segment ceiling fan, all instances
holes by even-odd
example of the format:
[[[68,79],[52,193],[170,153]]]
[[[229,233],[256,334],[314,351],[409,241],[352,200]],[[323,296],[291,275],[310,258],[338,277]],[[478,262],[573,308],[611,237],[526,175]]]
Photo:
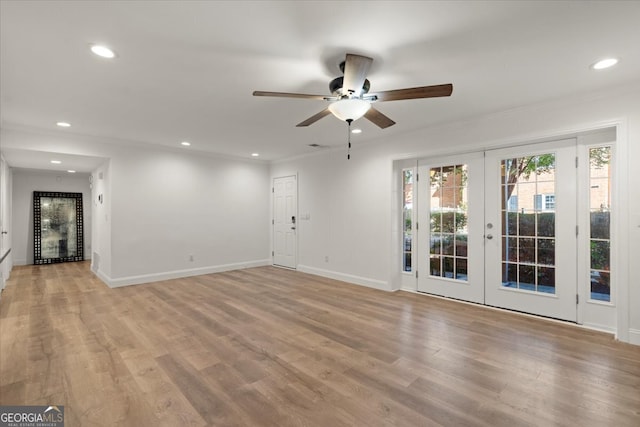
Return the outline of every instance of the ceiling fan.
[[[299,123],[296,127],[306,127],[326,116],[332,114],[339,119],[347,122],[350,126],[352,122],[364,116],[364,117],[382,129],[395,125],[394,121],[373,107],[371,103],[378,102],[450,96],[454,85],[448,84],[426,86],[369,93],[370,83],[366,77],[374,59],[368,57],[354,54],[346,54],[346,60],[339,65],[344,76],[336,78],[330,82],[329,86],[332,96],[278,92],[254,91],[253,96],[266,96],[322,100],[331,102],[328,106],[318,113]]]

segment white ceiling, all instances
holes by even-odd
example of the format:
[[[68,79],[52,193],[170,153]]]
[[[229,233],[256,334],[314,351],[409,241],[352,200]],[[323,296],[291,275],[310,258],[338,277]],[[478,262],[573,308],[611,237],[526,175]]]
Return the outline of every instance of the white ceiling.
[[[2,153],[5,159],[12,167],[16,168],[46,170],[64,173],[68,173],[69,169],[78,173],[90,173],[106,162],[105,158],[90,156],[85,156],[57,153],[9,148],[3,148]],[[51,163],[52,160],[62,162],[58,164]]]
[[[392,141],[395,135],[442,122],[450,122],[533,103],[637,82],[640,78],[640,1],[535,1],[315,2],[231,1],[2,1],[0,5],[0,122],[3,127],[26,127],[174,146],[185,140],[192,142],[191,149],[249,158],[251,152],[260,152],[261,159],[272,160],[314,151],[307,144],[344,145],[347,126],[330,115],[306,129],[294,125],[325,108],[324,101],[252,97],[253,90],[329,94],[328,81],[340,75],[337,65],[347,52],[369,55],[375,59],[369,77],[372,92],[425,85],[454,83],[452,97],[379,103],[375,106],[398,123],[382,131],[364,119],[353,123],[365,132],[352,138],[355,145],[382,138]],[[105,43],[119,54],[113,61],[93,56],[88,48],[91,43]],[[612,69],[595,72],[588,67],[598,59],[610,56],[620,57],[620,64]],[[73,126],[67,130],[55,127],[57,121],[69,121]]]

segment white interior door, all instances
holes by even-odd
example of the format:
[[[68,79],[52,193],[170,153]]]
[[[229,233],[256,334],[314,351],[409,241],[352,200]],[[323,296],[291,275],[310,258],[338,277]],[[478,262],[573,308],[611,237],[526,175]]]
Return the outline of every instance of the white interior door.
[[[419,179],[417,183],[419,189],[418,228],[419,255],[418,270],[418,291],[484,304],[484,257],[483,248],[484,210],[483,188],[484,184],[484,163],[483,152],[430,159],[419,165]]]
[[[273,207],[274,211],[273,224],[273,264],[279,266],[295,269],[297,265],[297,233],[297,181],[296,176],[287,176],[283,177],[275,178],[273,184]]]
[[[565,140],[489,151],[485,152],[485,304],[544,316],[573,321],[577,321],[577,279],[576,160],[576,140]]]

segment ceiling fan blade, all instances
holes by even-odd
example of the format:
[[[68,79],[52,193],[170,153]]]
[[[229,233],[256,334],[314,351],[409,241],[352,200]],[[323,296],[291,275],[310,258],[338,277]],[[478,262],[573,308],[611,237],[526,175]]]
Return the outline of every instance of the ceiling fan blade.
[[[391,119],[376,109],[371,106],[367,112],[364,117],[379,127],[383,129],[391,126],[396,123]]]
[[[333,99],[336,97],[328,97],[324,95],[303,94],[297,93],[272,92],[265,91],[254,91],[253,96],[281,97],[294,98],[310,99],[323,100],[329,99]]]
[[[300,123],[295,126],[298,127],[305,127],[310,125],[314,123],[324,117],[332,113],[330,111],[327,107],[325,109]]]
[[[347,54],[346,57],[344,70],[343,91],[343,95],[351,93],[356,96],[361,96],[363,86],[368,72],[371,66],[373,60],[372,58],[351,54]]]
[[[453,84],[444,84],[442,85],[425,86],[419,87],[386,91],[367,94],[367,98],[376,96],[378,101],[389,101],[414,99],[451,96],[453,88]]]

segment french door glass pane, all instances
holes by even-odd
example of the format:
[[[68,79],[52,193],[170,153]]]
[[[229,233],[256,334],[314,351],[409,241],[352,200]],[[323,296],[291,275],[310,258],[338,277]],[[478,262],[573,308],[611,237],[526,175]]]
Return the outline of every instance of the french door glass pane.
[[[467,165],[450,165],[430,168],[430,186],[429,190],[430,198],[430,275],[458,280],[467,281],[467,259],[468,255],[467,240],[468,231],[467,224],[468,216]]]
[[[590,178],[590,262],[590,299],[609,302],[611,297],[610,286],[610,242],[611,188],[611,176],[610,172],[611,152],[611,146],[594,147],[589,150]]]
[[[461,280],[467,281],[468,279],[467,264],[467,258],[463,258],[459,257],[460,258],[456,258],[456,279]]]
[[[555,294],[555,155],[551,153],[542,155],[503,159],[501,163],[502,223],[502,286],[522,290]]]
[[[555,212],[546,212],[544,213],[540,213],[536,215],[537,227],[537,236],[542,237],[555,237]]]

